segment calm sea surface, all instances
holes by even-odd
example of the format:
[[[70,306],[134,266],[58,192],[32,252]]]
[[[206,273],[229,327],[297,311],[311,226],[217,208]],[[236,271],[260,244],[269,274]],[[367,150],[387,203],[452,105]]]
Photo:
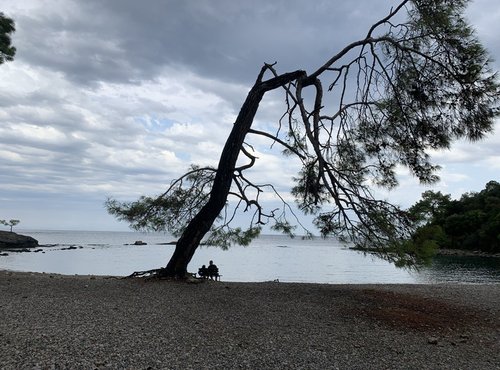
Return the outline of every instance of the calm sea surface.
[[[427,283],[450,282],[475,283],[500,283],[500,258],[462,257],[439,257],[429,266],[416,271],[401,270],[378,258],[350,250],[333,239],[323,239],[303,240],[299,238],[291,239],[285,236],[263,235],[247,247],[235,246],[226,251],[213,247],[203,246],[199,248],[189,266],[188,271],[196,272],[200,266],[212,260],[218,265],[224,281],[254,282],[276,280],[287,282],[336,283]],[[165,266],[174,249],[173,245],[161,245],[174,239],[167,234],[157,233],[69,231],[42,231],[16,230],[20,234],[29,235],[38,240],[41,245],[52,245],[43,248],[43,252],[33,253],[11,253],[7,256],[0,256],[0,269],[67,274],[81,274],[126,276],[135,271],[146,270]],[[148,244],[143,246],[127,245],[135,242],[140,239]],[[65,250],[65,248],[76,245],[77,249]]]

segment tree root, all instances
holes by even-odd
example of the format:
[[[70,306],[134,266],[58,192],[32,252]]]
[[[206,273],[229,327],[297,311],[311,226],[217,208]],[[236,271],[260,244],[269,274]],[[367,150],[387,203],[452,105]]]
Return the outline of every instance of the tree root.
[[[141,277],[148,278],[159,278],[161,274],[161,269],[151,269],[153,270],[140,271],[136,271],[129,275],[124,277],[124,279],[133,278],[143,278]]]
[[[182,275],[175,274],[169,273],[166,268],[157,268],[159,269],[154,269],[143,271],[136,271],[131,274],[127,276],[123,277],[123,279],[136,278],[143,278],[147,280],[154,280],[158,279],[165,280],[185,280],[192,279],[194,275],[190,273],[186,273]]]

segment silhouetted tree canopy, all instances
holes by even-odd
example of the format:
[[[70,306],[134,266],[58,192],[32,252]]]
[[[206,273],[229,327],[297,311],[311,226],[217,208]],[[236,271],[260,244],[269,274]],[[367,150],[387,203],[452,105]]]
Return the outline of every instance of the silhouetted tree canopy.
[[[431,184],[438,181],[438,166],[430,161],[428,150],[449,148],[456,139],[479,140],[493,129],[494,118],[498,116],[499,85],[496,74],[490,70],[488,55],[463,16],[467,1],[431,0],[405,0],[367,30],[366,36],[347,45],[314,71],[279,72],[276,63],[263,66],[240,111],[225,144],[217,167],[192,166],[188,172],[172,182],[165,192],[156,197],[143,197],[137,201],[124,203],[111,199],[106,204],[109,212],[137,229],[167,230],[180,237],[167,267],[156,272],[163,275],[182,276],[202,238],[208,238],[208,242],[226,247],[232,243],[246,244],[260,233],[264,224],[292,236],[301,225],[291,206],[272,184],[257,183],[247,175],[257,159],[249,139],[255,135],[269,139],[270,144],[282,147],[284,156],[301,163],[301,169],[293,180],[292,192],[299,210],[314,217],[314,224],[324,236],[332,235],[355,244],[358,248],[378,251],[379,255],[400,265],[412,264],[429,254],[425,249],[416,248],[416,243],[407,243],[414,231],[414,224],[405,211],[387,201],[374,198],[372,190],[375,186],[391,189],[398,185],[396,169],[405,166],[422,183]],[[282,89],[285,101],[283,115],[272,131],[264,132],[252,128],[253,119],[265,94],[274,89]],[[261,200],[263,192],[271,192],[284,202],[280,209],[267,209]],[[241,211],[252,214],[248,227],[240,228],[232,225],[235,213]],[[304,227],[300,233],[310,234]]]

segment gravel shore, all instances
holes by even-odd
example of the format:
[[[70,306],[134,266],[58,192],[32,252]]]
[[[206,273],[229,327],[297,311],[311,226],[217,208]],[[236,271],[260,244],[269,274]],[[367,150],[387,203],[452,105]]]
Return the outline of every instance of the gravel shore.
[[[193,283],[81,276],[68,276],[0,271],[0,369],[489,369],[500,369],[500,285],[332,285],[277,283],[237,283],[213,282]]]

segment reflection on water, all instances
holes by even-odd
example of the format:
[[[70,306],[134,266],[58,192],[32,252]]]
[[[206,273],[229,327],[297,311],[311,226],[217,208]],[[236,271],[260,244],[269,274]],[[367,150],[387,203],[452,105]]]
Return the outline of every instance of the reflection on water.
[[[466,256],[436,256],[431,265],[422,269],[416,277],[418,281],[434,283],[435,282],[452,282],[475,283],[496,283],[500,282],[500,258],[496,257]]]
[[[218,265],[224,281],[261,281],[276,280],[288,282],[335,283],[425,283],[448,282],[485,283],[500,282],[500,259],[496,258],[447,256],[436,258],[431,266],[423,268],[418,272],[399,269],[381,259],[350,250],[333,239],[319,239],[310,240],[292,239],[282,236],[262,236],[247,247],[236,246],[226,251],[212,247],[200,247],[189,266],[189,271],[197,271],[199,266],[213,260]],[[164,266],[175,248],[171,245],[164,245],[174,239],[168,235],[159,233],[107,232],[96,232],[44,231],[42,232],[22,232],[23,234],[33,236],[42,244],[52,246],[43,248],[43,252],[33,253],[11,253],[7,256],[0,257],[0,269],[68,274],[85,274],[126,276],[134,271],[151,269]],[[129,245],[140,239],[148,244],[143,246]],[[70,245],[78,248],[69,250]]]

